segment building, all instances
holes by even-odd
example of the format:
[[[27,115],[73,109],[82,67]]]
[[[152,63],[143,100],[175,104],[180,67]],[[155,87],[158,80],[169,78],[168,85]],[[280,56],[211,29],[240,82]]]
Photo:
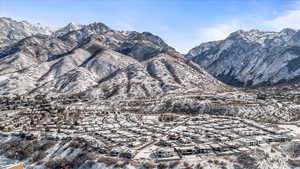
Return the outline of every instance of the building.
[[[167,158],[175,156],[175,154],[174,149],[170,148],[157,148],[154,153],[153,152],[155,158]]]
[[[196,150],[195,146],[182,146],[184,147],[180,146],[182,147],[175,147],[175,149],[179,154],[184,155],[192,155],[197,153],[197,148]]]
[[[291,137],[283,135],[272,135],[274,136],[269,136],[265,138],[265,142],[267,143],[276,142],[285,142],[293,140],[291,138]]]
[[[209,145],[201,144],[195,147],[197,151],[197,153],[208,153],[212,150],[210,146]]]
[[[174,121],[179,117],[175,115],[170,113],[164,113],[159,116],[159,121],[164,122],[170,122]]]
[[[133,157],[133,152],[129,149],[122,149],[119,154],[120,159],[121,158],[125,158],[130,159]]]

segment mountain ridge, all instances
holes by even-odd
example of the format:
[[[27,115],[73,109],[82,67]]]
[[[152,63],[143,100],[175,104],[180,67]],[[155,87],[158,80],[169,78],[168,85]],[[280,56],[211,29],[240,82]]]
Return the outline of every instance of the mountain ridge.
[[[25,21],[17,21],[7,17],[0,17],[0,25],[1,29],[0,34],[0,49],[11,44],[30,36],[38,34],[43,34],[48,35],[52,34],[52,30],[50,28],[43,26],[39,24],[30,24],[29,22]]]
[[[45,94],[52,95],[83,93],[91,97],[108,99],[117,98],[127,98],[158,97],[174,91],[183,93],[189,90],[194,89],[202,91],[210,90],[217,91],[230,88],[215,79],[199,67],[190,62],[173,48],[168,45],[159,37],[148,32],[141,32],[129,31],[127,32],[114,30],[102,23],[94,23],[87,25],[76,25],[71,23],[64,27],[49,35],[41,34],[30,35],[0,50],[0,95],[14,95],[18,94],[27,95]]]
[[[240,87],[247,86],[245,87],[265,85],[275,85],[279,83],[293,81],[299,79],[299,66],[297,58],[299,58],[300,36],[300,31],[286,28],[279,32],[271,32],[255,30],[245,31],[237,31],[230,34],[226,39],[218,41],[203,43],[189,51],[186,57],[197,63],[216,78],[228,84]]]

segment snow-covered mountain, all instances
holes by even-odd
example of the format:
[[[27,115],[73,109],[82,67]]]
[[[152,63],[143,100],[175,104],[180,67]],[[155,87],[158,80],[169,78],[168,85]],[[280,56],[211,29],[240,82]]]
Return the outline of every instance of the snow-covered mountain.
[[[187,57],[197,63],[215,77],[224,82],[231,85],[240,86],[272,85],[284,82],[294,82],[300,80],[300,31],[289,29],[284,29],[279,32],[268,32],[256,30],[244,31],[240,30],[231,34],[224,40],[217,41],[200,44],[200,45],[190,50],[186,56]]]
[[[33,25],[35,24],[31,24],[25,21],[16,21],[12,19],[4,17],[0,17],[0,48],[9,45],[18,41],[26,37],[37,34],[43,34],[50,35],[52,32],[49,28],[42,26],[39,24]]]
[[[77,24],[72,22],[70,23],[64,27],[61,28],[57,30],[53,33],[55,37],[56,36],[57,37],[62,36],[72,31],[75,31],[83,28],[85,25]]]
[[[34,33],[22,34],[17,42],[13,43],[16,40],[8,41],[11,45],[4,47],[0,50],[0,95],[23,94],[30,94],[34,95],[40,93],[52,95],[81,93],[100,98],[154,97],[158,97],[167,93],[182,92],[193,89],[200,91],[217,91],[227,89],[228,87],[214,78],[197,65],[188,60],[182,55],[169,46],[159,37],[147,32],[140,33],[132,31],[133,32],[116,31],[101,23],[94,23],[87,25],[77,25],[72,23],[48,35],[48,32],[36,34]],[[7,18],[7,29],[14,23],[20,23]],[[16,32],[24,32],[24,28],[22,26],[14,28]]]

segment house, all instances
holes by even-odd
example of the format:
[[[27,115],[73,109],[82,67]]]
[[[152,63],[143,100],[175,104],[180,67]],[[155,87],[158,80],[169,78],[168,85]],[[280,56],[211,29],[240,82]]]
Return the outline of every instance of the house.
[[[179,154],[184,155],[190,155],[198,153],[197,152],[197,148],[196,150],[195,146],[185,146],[183,147],[175,147],[175,149]]]
[[[167,158],[175,156],[175,153],[173,149],[169,148],[157,148],[153,154],[155,158]]]
[[[230,149],[235,149],[239,148],[242,144],[240,142],[236,141],[229,141],[225,143],[224,144]]]
[[[163,113],[165,114],[161,114],[159,117],[159,121],[164,122],[170,122],[174,121],[179,117],[175,115],[170,113]]]
[[[290,141],[293,139],[291,137],[284,135],[272,135],[274,136],[269,136],[265,138],[265,142],[267,143],[276,142],[285,142]]]
[[[103,147],[97,147],[96,149],[99,153],[103,154],[107,154],[108,152],[107,148]]]
[[[229,148],[226,146],[221,144],[213,143],[214,144],[210,144],[211,149],[214,151],[219,152],[223,152],[227,150]]]
[[[247,138],[243,138],[241,139],[240,140],[240,141],[243,146],[254,146],[259,145],[259,141],[254,139]]]
[[[212,150],[210,146],[209,145],[205,145],[201,144],[195,147],[197,151],[197,153],[208,153]]]
[[[187,134],[183,134],[182,137],[177,138],[179,139],[170,139],[172,140],[176,140],[180,143],[182,144],[186,144],[190,142],[189,140],[190,140],[189,136]]]
[[[124,149],[119,153],[119,157],[121,158],[125,158],[130,159],[133,157],[133,152],[129,149]]]
[[[168,135],[168,139],[173,140],[178,140],[181,136],[180,135],[175,133],[172,133]]]
[[[109,155],[115,157],[113,156],[118,156],[120,152],[120,150],[116,148],[114,148],[110,150]]]
[[[160,139],[155,145],[159,146],[163,146],[163,147],[167,146],[171,146],[171,143],[166,140]]]

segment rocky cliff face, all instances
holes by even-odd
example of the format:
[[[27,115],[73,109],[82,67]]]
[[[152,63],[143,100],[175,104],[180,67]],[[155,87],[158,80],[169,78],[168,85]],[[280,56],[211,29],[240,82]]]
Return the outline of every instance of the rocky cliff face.
[[[80,25],[70,24],[50,34],[23,34],[19,38],[20,40],[5,47],[0,50],[0,95],[6,95],[25,94],[33,95],[41,93],[46,93],[50,95],[80,93],[99,98],[109,99],[107,98],[149,97],[160,96],[168,93],[177,92],[183,92],[193,89],[200,91],[216,91],[230,88],[216,80],[201,68],[188,60],[169,46],[159,37],[147,32],[140,33],[136,32],[126,32],[114,30],[101,23],[94,23],[87,25]],[[22,32],[22,27],[15,31]],[[7,20],[14,23],[17,21]]]
[[[194,48],[188,52],[187,57],[200,65],[211,74],[215,77],[224,82],[236,86],[247,86],[268,85],[272,85],[284,82],[299,81],[300,73],[300,31],[289,29],[285,29],[279,32],[265,32],[257,30],[243,31],[238,31],[231,34],[224,40],[204,43]]]

